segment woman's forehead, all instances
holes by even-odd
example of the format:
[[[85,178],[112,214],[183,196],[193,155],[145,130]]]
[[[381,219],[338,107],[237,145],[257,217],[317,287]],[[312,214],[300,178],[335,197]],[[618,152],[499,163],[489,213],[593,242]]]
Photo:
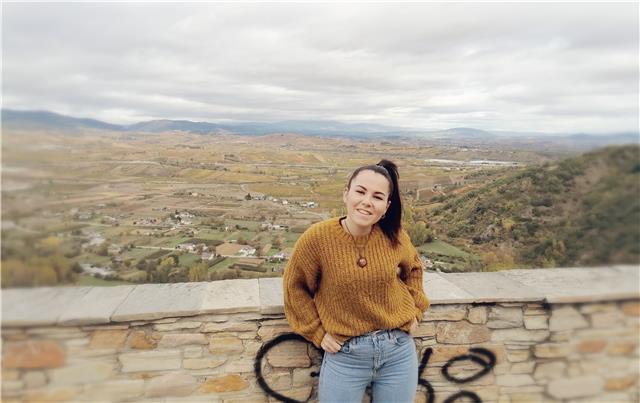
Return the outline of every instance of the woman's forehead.
[[[370,170],[363,170],[357,174],[352,181],[352,186],[361,186],[367,189],[372,191],[381,192],[387,194],[389,190],[390,184],[387,178],[383,175],[374,171]]]

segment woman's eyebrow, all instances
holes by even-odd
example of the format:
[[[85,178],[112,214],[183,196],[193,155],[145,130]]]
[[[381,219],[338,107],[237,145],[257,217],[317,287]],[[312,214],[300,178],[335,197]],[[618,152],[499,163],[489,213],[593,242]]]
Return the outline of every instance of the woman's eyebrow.
[[[380,191],[377,191],[373,193],[376,194],[380,194],[386,196],[386,194],[385,193]],[[355,186],[361,188],[366,191],[367,189],[367,188],[361,185],[357,185]]]

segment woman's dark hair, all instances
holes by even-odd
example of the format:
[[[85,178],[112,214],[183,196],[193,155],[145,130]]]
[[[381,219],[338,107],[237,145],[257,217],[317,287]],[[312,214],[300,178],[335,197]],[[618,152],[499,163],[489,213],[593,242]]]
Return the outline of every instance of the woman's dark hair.
[[[396,164],[389,160],[383,159],[375,165],[367,165],[357,168],[352,174],[348,181],[347,187],[349,189],[354,178],[361,172],[365,170],[371,170],[384,176],[390,182],[390,193],[389,200],[391,203],[383,218],[378,223],[381,229],[390,241],[393,246],[397,246],[399,242],[398,237],[401,226],[402,214],[402,207],[398,183],[399,176]]]

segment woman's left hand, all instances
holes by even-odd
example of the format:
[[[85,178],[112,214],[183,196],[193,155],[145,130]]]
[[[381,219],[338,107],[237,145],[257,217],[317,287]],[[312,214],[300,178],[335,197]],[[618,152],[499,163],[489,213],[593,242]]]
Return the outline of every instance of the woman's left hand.
[[[412,335],[416,332],[418,326],[418,322],[416,318],[414,318],[409,330],[409,334]]]

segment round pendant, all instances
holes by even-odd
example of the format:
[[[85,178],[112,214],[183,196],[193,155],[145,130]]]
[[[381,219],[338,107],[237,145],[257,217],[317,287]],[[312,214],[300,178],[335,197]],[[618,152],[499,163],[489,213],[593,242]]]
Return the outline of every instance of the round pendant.
[[[366,258],[362,257],[358,259],[357,263],[359,267],[365,267],[367,265],[367,261]]]

